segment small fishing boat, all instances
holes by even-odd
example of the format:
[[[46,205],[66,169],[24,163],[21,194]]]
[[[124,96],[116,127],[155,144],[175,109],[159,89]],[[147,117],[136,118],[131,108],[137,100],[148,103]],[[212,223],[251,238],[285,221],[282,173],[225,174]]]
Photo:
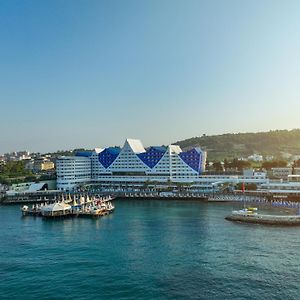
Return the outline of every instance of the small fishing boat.
[[[28,206],[26,205],[24,205],[21,209],[23,217],[24,216],[32,214],[29,212],[31,212]]]
[[[255,207],[247,207],[249,208],[244,208],[240,210],[236,210],[232,211],[232,215],[244,215],[244,216],[248,215],[250,216],[257,215],[257,210],[259,210]]]
[[[37,204],[33,204],[31,208],[28,207],[30,206],[24,205],[25,206],[21,207],[22,215],[25,216],[31,215],[32,216],[40,216],[41,214],[41,209],[43,206],[43,204],[39,205]]]
[[[107,202],[106,205],[106,211],[107,209],[108,213],[112,213],[113,212],[115,208],[113,204],[111,202]]]

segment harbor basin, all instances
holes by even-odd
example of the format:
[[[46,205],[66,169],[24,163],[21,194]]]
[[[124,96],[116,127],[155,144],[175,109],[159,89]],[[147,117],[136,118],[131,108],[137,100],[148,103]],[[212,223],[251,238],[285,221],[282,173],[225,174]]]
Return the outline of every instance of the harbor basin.
[[[21,217],[20,205],[0,206],[0,299],[238,299],[299,299],[300,285],[299,279],[300,267],[299,261],[300,227],[269,226],[228,222],[223,218],[233,210],[242,206],[236,203],[206,203],[198,201],[142,200],[121,200],[115,201],[116,210],[113,214],[97,219],[69,218],[57,220],[47,220],[37,217]],[[276,208],[268,213],[293,213],[284,209]]]

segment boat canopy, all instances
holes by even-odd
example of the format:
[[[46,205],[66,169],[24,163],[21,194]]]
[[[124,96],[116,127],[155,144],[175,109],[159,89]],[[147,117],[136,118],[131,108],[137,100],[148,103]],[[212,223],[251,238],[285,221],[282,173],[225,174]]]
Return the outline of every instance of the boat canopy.
[[[45,212],[52,212],[61,211],[70,210],[71,208],[72,207],[68,204],[61,202],[60,203],[56,203],[43,207],[41,210]]]

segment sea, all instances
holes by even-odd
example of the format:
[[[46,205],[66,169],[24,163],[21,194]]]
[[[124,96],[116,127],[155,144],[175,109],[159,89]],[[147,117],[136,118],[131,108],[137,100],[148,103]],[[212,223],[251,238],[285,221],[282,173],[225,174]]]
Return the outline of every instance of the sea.
[[[229,203],[205,203],[197,201],[123,200],[114,201],[116,208],[113,214],[98,219],[74,218],[55,220],[45,220],[39,217],[21,217],[20,206],[0,206],[0,299],[223,299],[300,299],[300,227],[286,227],[236,223],[225,220],[224,217],[240,205]]]

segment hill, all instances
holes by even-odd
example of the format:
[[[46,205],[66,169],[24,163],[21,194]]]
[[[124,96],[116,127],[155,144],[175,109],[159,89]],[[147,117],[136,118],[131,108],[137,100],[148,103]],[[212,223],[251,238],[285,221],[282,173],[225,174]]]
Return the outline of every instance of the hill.
[[[294,155],[300,155],[300,129],[294,129],[292,130],[278,130],[266,132],[227,134],[207,136],[195,137],[180,141],[178,141],[174,144],[180,145],[182,149],[187,149],[198,146],[207,151],[209,160],[220,160],[225,158],[246,157],[252,154],[256,153],[264,155],[271,155],[278,158],[287,153]]]

